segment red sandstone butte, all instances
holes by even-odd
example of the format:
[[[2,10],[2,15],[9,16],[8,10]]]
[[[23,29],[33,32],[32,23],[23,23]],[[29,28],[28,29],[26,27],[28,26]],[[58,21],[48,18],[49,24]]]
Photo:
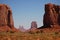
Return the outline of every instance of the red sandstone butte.
[[[30,31],[34,31],[33,32],[37,30],[37,25],[36,21],[32,21]]]
[[[12,13],[12,11],[9,6],[8,6],[4,4],[0,4],[0,31],[7,31],[12,30],[16,30],[16,28],[14,28],[14,23]]]
[[[31,25],[31,29],[36,29],[37,28],[37,24],[36,21],[32,21]]]
[[[50,27],[57,26],[55,27],[60,26],[60,6],[58,5],[53,4],[49,3],[45,5],[45,13],[43,19],[43,25],[46,27]]]

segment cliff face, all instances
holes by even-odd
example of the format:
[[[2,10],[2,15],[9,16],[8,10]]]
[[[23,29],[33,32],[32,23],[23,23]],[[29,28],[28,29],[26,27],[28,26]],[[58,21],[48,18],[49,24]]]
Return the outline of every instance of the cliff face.
[[[14,26],[13,18],[12,15],[12,11],[11,10],[8,6],[4,4],[0,4],[0,26],[7,26],[11,27]]]
[[[14,23],[12,15],[12,11],[11,10],[9,6],[8,8],[8,6],[4,4],[0,4],[0,30],[2,30],[7,31],[11,29],[14,30],[15,28],[14,27]]]
[[[50,27],[52,25],[60,25],[60,6],[54,4],[48,3],[50,4],[46,4],[45,7],[45,13],[43,18],[43,22],[44,26],[48,27],[49,26]]]

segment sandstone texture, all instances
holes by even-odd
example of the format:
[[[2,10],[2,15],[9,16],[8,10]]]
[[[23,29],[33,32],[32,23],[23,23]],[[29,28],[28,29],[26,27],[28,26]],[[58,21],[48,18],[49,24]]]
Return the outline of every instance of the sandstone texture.
[[[0,4],[0,30],[8,31],[9,30],[15,30],[14,25],[13,16],[12,15],[12,11],[9,6],[8,6],[4,4]]]
[[[56,27],[60,25],[60,6],[58,5],[53,4],[49,3],[45,5],[45,13],[43,19],[43,26],[46,27],[51,27],[56,26]]]

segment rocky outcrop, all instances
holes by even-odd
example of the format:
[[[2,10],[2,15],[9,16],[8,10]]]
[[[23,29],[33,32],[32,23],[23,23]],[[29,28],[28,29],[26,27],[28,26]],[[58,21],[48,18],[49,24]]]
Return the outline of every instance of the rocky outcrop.
[[[12,11],[11,10],[8,6],[4,4],[0,4],[0,26],[7,26],[11,27],[14,26],[13,18],[12,15]]]
[[[54,4],[48,3],[50,4],[46,4],[45,7],[45,12],[43,20],[43,23],[44,27],[51,27],[51,25],[60,25],[60,6]]]
[[[14,23],[12,15],[12,11],[9,6],[8,6],[4,4],[0,4],[0,31],[1,29],[4,30],[5,28],[5,31],[9,31],[7,29],[11,30],[15,30],[14,25]]]

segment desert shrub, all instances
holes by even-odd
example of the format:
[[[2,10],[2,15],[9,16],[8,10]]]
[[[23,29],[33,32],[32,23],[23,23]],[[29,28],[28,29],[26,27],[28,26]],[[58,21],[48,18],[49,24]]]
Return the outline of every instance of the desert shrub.
[[[39,33],[39,31],[35,32],[38,33]]]
[[[43,30],[39,30],[41,31],[30,31],[27,33],[34,34],[44,33]]]
[[[13,33],[15,32],[11,30],[8,32]]]
[[[53,36],[56,37],[60,36],[59,35],[59,32],[53,32]]]
[[[54,32],[55,35],[59,34],[59,32]]]
[[[33,34],[35,33],[31,31],[27,33]]]
[[[43,30],[40,30],[40,33],[43,33]]]

